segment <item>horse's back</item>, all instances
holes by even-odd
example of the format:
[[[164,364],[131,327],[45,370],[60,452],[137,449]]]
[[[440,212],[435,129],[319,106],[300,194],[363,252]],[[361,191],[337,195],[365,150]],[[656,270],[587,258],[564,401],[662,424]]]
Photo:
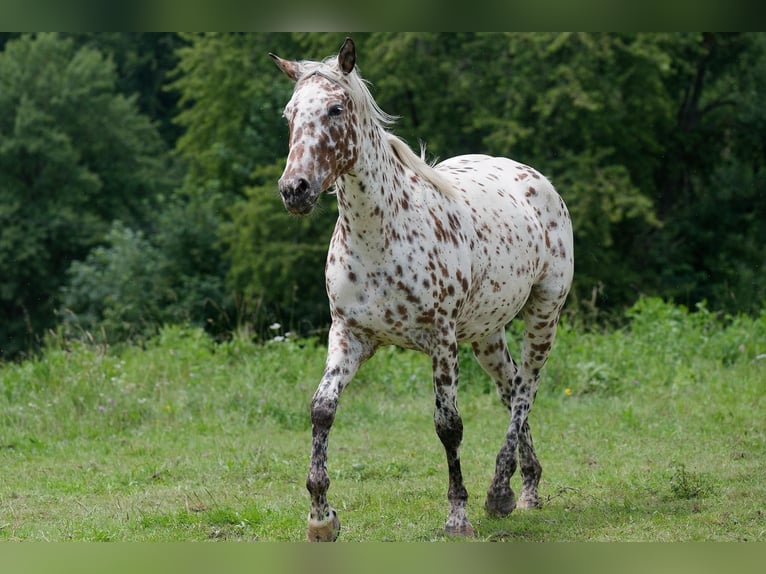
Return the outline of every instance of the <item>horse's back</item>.
[[[511,159],[480,154],[469,154],[450,158],[435,166],[437,170],[452,178],[458,190],[458,197],[464,201],[472,213],[489,212],[515,220],[521,219],[531,226],[538,223],[542,227],[544,244],[554,256],[572,259],[571,249],[568,254],[566,247],[572,243],[572,228],[569,213],[563,200],[550,181],[534,168]],[[564,244],[564,252],[559,252],[558,239]],[[532,233],[534,228],[527,231]]]
[[[447,159],[435,166],[438,171],[452,175],[462,195],[470,202],[485,200],[500,208],[505,204],[517,209],[524,209],[528,203],[535,215],[542,215],[547,211],[555,217],[569,219],[565,206],[562,212],[563,201],[549,180],[534,168],[511,159],[480,154],[468,154]],[[511,197],[510,202],[497,201],[507,196]]]

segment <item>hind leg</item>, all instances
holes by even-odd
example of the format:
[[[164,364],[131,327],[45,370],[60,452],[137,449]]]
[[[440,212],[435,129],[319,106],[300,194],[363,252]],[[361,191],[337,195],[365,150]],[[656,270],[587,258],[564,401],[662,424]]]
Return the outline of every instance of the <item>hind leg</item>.
[[[522,427],[519,437],[519,451],[520,467],[522,478],[522,490],[521,495],[517,503],[517,507],[522,509],[537,508],[541,506],[537,491],[542,472],[542,468],[536,456],[534,449],[529,425],[527,420]]]
[[[512,418],[520,425],[519,438],[519,454],[522,479],[522,491],[518,503],[518,508],[537,508],[541,505],[538,494],[538,486],[542,472],[542,468],[537,458],[528,421],[528,415],[537,393],[540,372],[547,360],[554,341],[561,312],[565,299],[561,295],[551,296],[541,288],[536,288],[533,292],[523,310],[525,330],[518,378],[521,382],[520,392],[512,408]]]
[[[508,351],[504,329],[484,340],[472,343],[474,354],[481,366],[495,382],[498,395],[511,414],[512,413],[513,399],[516,393],[515,386],[517,375],[517,368]],[[516,453],[519,440],[519,433],[512,418],[503,444],[496,458],[496,465],[494,477],[487,493],[485,508],[490,515],[505,516],[511,513],[516,506],[516,498],[510,486],[510,479],[515,471],[517,464]]]
[[[535,453],[528,421],[528,416],[536,395],[540,370],[546,361],[554,338],[559,315],[564,300],[547,299],[538,295],[530,298],[524,309],[525,333],[520,367],[512,360],[508,351],[504,331],[499,332],[485,340],[473,344],[474,353],[482,367],[495,381],[498,394],[503,403],[509,409],[510,420],[504,443],[497,456],[495,474],[488,490],[485,508],[491,515],[508,515],[517,505],[521,508],[534,508],[540,505],[537,489],[543,471]],[[522,492],[517,504],[509,483],[517,465],[516,451],[518,451],[522,481]]]

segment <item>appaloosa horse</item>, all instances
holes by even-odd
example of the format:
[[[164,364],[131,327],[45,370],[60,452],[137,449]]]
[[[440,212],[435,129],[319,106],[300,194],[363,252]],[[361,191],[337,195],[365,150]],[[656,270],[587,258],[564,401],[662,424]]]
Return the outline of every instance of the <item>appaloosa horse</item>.
[[[457,156],[432,167],[386,129],[393,119],[378,107],[356,69],[356,50],[349,37],[336,56],[321,62],[284,60],[270,53],[279,68],[297,84],[283,114],[289,122],[289,157],[278,186],[287,211],[300,215],[311,213],[319,195],[335,184],[339,213],[326,261],[326,283],[332,318],[325,371],[311,404],[313,438],[307,488],[312,499],[306,536],[312,541],[333,541],[340,531],[340,521],[325,497],[330,483],[327,468],[328,437],[341,393],[360,367],[383,344],[424,351],[432,358],[436,432],[447,453],[449,514],[444,528],[448,534],[471,536],[475,532],[466,514],[467,492],[462,479],[459,450],[464,428],[457,408],[458,342],[470,342],[477,360],[494,381],[500,398],[511,415],[484,506],[491,515],[508,515],[516,506],[527,508],[540,506],[537,489],[542,470],[534,451],[527,418],[538,388],[538,377],[550,351],[573,276],[573,238],[568,209],[549,181],[532,168],[509,159],[478,155]],[[511,358],[505,339],[505,326],[518,314],[526,321],[520,365]],[[517,450],[523,486],[517,503],[509,482],[517,464]]]

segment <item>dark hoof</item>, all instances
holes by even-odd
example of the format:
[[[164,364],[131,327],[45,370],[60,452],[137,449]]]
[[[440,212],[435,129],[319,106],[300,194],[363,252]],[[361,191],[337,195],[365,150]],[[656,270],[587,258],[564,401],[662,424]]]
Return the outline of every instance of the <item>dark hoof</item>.
[[[501,495],[497,495],[491,492],[487,494],[487,498],[485,504],[485,509],[490,516],[499,517],[509,516],[516,507],[516,501],[513,492],[509,490],[507,493]]]

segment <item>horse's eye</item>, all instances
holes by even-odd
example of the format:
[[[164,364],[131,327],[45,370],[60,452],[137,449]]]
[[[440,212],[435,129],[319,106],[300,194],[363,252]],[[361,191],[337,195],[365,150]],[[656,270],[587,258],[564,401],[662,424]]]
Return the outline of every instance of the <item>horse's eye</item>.
[[[343,109],[342,105],[338,104],[333,104],[335,105],[330,106],[328,110],[328,115],[332,117],[336,117],[340,115],[342,113]]]

